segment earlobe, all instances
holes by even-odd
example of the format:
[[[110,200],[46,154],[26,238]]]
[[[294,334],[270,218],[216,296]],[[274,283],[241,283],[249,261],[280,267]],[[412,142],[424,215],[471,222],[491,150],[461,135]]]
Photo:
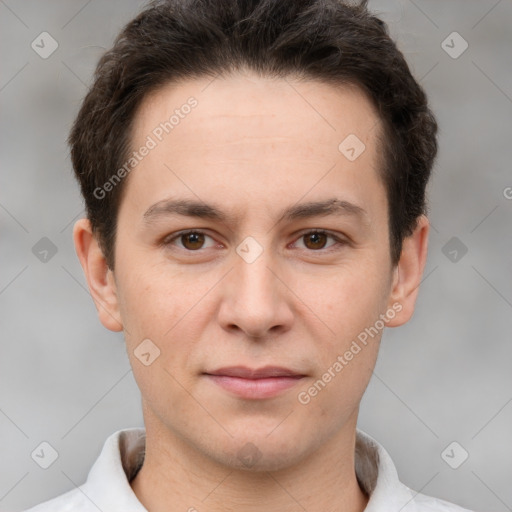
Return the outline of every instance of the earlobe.
[[[75,249],[85,275],[89,289],[96,307],[100,321],[107,329],[117,332],[122,331],[123,327],[119,311],[119,306],[116,288],[113,273],[108,267],[105,259],[94,234],[89,219],[80,219],[74,224],[73,235]]]
[[[413,315],[416,300],[426,261],[428,248],[428,237],[430,225],[426,216],[422,215],[418,219],[417,226],[412,234],[403,240],[401,256],[396,268],[394,270],[393,283],[391,293],[389,298],[388,307],[392,307],[395,303],[395,310],[398,312],[392,320],[387,323],[387,326],[394,327],[405,324]]]

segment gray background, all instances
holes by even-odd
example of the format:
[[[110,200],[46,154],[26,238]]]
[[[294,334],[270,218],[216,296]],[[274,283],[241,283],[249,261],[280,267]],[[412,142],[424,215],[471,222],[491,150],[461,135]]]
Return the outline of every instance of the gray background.
[[[385,330],[380,358],[361,407],[359,427],[378,439],[392,455],[402,481],[414,489],[480,511],[512,511],[512,344],[512,262],[512,171],[512,0],[371,0],[370,7],[379,12],[429,95],[440,125],[440,152],[430,189],[431,233],[428,261],[414,317],[405,327]],[[83,214],[82,202],[72,174],[65,139],[100,54],[111,45],[117,32],[144,4],[139,1],[0,1],[0,47],[2,67],[0,80],[2,169],[0,187],[0,311],[2,339],[0,363],[0,511],[17,511],[81,485],[108,435],[121,428],[142,425],[140,395],[129,366],[121,334],[105,330],[99,322],[72,244],[72,223]],[[30,456],[43,440],[49,442],[60,455],[54,464],[44,471]],[[42,59],[30,46],[46,30],[60,45],[48,59]],[[441,44],[455,30],[470,44],[463,54],[453,59]],[[42,237],[50,238],[58,252],[44,263],[31,250]],[[457,462],[466,449],[470,458],[453,470],[440,455],[452,441],[459,443],[451,458]],[[460,51],[460,39],[444,43]],[[460,247],[446,245],[455,236]],[[461,257],[462,243],[468,251]]]

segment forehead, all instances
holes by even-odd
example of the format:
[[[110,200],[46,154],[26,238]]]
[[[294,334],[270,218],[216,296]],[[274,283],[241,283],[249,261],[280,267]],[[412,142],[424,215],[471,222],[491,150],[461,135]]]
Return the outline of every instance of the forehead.
[[[290,191],[287,201],[294,196],[301,197],[310,189],[313,194],[321,188],[327,191],[338,185],[344,188],[345,198],[351,200],[358,193],[375,186],[378,176],[378,156],[377,136],[381,128],[376,112],[364,93],[354,86],[335,86],[315,81],[260,77],[249,73],[213,79],[207,78],[166,84],[144,98],[135,116],[132,133],[132,148],[135,152],[152,140],[152,148],[129,177],[129,192],[141,208],[162,199],[178,190],[189,197],[216,194],[225,202],[252,198],[257,200],[257,189],[265,188],[269,202],[283,202],[283,196],[275,192],[281,190]],[[231,189],[231,195],[220,196],[222,189]]]
[[[194,123],[194,132],[189,144],[207,146],[214,136],[214,143],[231,142],[234,134],[227,131],[212,131],[218,124],[235,124],[241,135],[246,131],[263,132],[269,137],[307,138],[313,143],[338,148],[336,143],[349,134],[358,135],[360,139],[367,139],[380,123],[376,111],[366,95],[360,88],[350,84],[337,86],[314,80],[299,80],[292,78],[277,78],[261,77],[249,72],[243,72],[220,78],[205,78],[166,84],[147,95],[141,103],[135,116],[133,139],[135,146],[148,134],[158,130],[160,124],[170,120],[175,112],[172,129],[163,133],[164,137],[172,131],[175,136],[185,132],[187,124]],[[176,141],[174,149],[179,151],[184,140]],[[197,105],[192,109],[187,108],[192,97]],[[193,120],[186,122],[187,116]],[[173,142],[169,136],[167,143]]]

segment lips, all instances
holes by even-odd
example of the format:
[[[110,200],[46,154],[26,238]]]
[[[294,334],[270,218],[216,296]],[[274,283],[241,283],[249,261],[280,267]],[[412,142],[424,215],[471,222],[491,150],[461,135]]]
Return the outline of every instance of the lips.
[[[269,366],[257,369],[253,369],[240,366],[235,367],[227,367],[205,373],[206,378],[224,390],[240,398],[247,399],[266,399],[274,397],[295,386],[305,375],[283,367]]]
[[[240,366],[234,367],[227,367],[205,373],[211,375],[243,378],[244,379],[261,379],[273,377],[299,377],[304,376],[289,369],[275,366],[267,366],[262,368],[256,369]]]

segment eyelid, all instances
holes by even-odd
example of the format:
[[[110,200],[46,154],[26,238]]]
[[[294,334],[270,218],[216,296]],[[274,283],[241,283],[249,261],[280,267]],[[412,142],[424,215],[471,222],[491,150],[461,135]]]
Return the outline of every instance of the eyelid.
[[[296,238],[294,243],[306,235],[316,233],[320,234],[324,234],[329,237],[333,239],[336,243],[327,248],[323,249],[315,250],[308,250],[309,253],[325,253],[330,251],[335,250],[341,246],[348,245],[349,241],[346,237],[326,229],[320,228],[309,228],[302,231],[295,235]]]
[[[185,235],[192,233],[202,234],[214,240],[213,236],[209,235],[205,230],[199,228],[197,229],[190,229],[184,230],[166,235],[162,240],[159,245],[165,246],[169,246],[176,240]],[[182,250],[192,253],[199,252],[203,249],[199,249],[195,251],[184,249]]]
[[[331,238],[336,242],[329,247],[316,250],[312,250],[304,249],[309,253],[318,253],[320,254],[329,252],[333,250],[339,249],[340,246],[348,245],[351,242],[344,236],[323,228],[308,228],[295,234],[293,243],[295,243],[305,235],[314,233],[323,234]],[[171,246],[174,241],[187,234],[194,233],[201,234],[214,240],[215,240],[213,236],[208,234],[205,229],[198,228],[196,229],[192,228],[172,233],[163,238],[159,245],[166,247]],[[203,248],[195,250],[187,250],[189,249],[179,247],[179,249],[192,254],[195,253],[202,253]]]

